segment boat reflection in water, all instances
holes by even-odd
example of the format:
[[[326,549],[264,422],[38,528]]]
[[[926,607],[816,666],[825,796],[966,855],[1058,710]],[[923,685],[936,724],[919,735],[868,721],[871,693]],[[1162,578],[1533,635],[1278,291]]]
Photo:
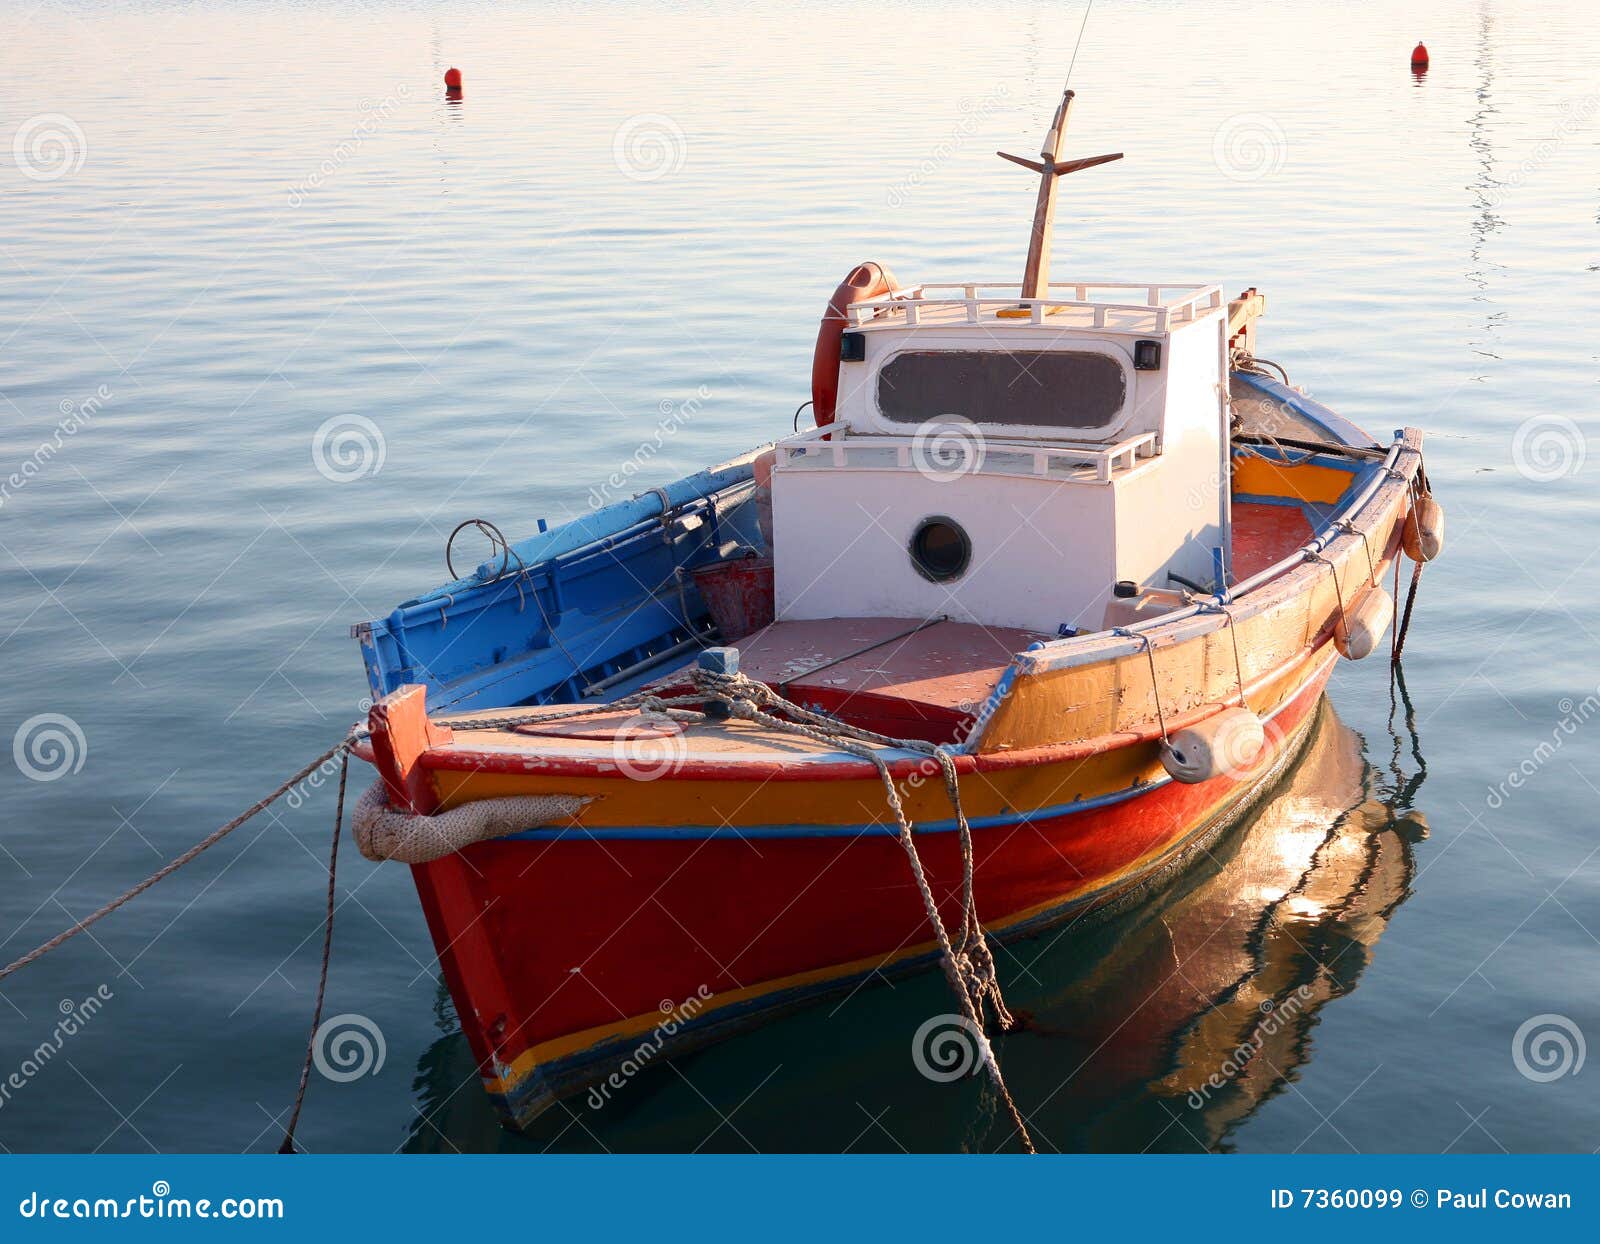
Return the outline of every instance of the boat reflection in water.
[[[1410,804],[1426,772],[1414,734],[1379,768],[1364,754],[1362,740],[1323,702],[1301,758],[1257,807],[1162,892],[1089,929],[1062,930],[1006,948],[1001,968],[1013,1008],[1026,1013],[1026,1030],[1002,1039],[1008,1081],[1043,1151],[1225,1150],[1231,1133],[1312,1057],[1311,1030],[1322,1007],[1355,986],[1394,910],[1407,896],[1425,820]],[[907,1039],[948,1006],[935,983],[923,978],[860,991],[832,1009],[826,1004],[670,1065],[649,1065],[608,1098],[566,1102],[521,1136],[502,1131],[482,1096],[470,1090],[475,1064],[458,1030],[436,1042],[420,1059],[412,1148],[833,1151],[992,1149],[1006,1146],[1009,1128],[995,1119],[982,1079],[929,1084]],[[925,1038],[920,1064],[961,1056],[959,1030]],[[441,990],[441,1023],[453,1026]]]

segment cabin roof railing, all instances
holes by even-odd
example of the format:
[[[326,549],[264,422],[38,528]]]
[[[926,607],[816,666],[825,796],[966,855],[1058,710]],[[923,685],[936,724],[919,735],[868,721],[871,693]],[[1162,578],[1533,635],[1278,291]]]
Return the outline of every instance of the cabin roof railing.
[[[1100,281],[1051,282],[1046,288],[1061,295],[1027,300],[1019,296],[1021,286],[1014,282],[925,283],[893,291],[888,297],[854,304],[846,308],[849,327],[857,328],[981,325],[986,328],[1047,327],[1090,329],[1108,332],[1163,333],[1227,306],[1220,286],[1152,284]]]
[[[1049,479],[1059,481],[1104,483],[1162,452],[1157,434],[1145,432],[1110,443],[1062,439],[985,438],[983,463],[978,473]],[[778,469],[787,467],[883,470],[916,470],[927,449],[921,436],[861,432],[837,423],[811,429],[776,443]],[[1087,469],[1087,476],[1077,477],[1079,469]]]

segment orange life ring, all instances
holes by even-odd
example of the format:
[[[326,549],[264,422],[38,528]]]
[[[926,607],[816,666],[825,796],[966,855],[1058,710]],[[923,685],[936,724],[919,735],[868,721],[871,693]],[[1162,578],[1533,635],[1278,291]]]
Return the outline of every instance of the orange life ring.
[[[870,261],[855,267],[837,288],[820,323],[814,354],[812,376],[812,398],[816,426],[825,426],[834,422],[839,388],[840,342],[848,320],[848,308],[857,303],[882,297],[898,287],[893,274],[883,265]]]

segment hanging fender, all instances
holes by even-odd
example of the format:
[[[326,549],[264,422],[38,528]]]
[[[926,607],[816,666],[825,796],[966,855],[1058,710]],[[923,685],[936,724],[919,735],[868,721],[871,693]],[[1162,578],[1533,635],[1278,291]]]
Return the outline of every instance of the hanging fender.
[[[840,343],[848,321],[848,308],[854,304],[880,298],[899,287],[893,275],[884,265],[869,261],[854,268],[837,288],[820,323],[814,353],[812,373],[812,397],[815,422],[819,427],[831,424],[835,418],[839,387]]]
[[[1347,609],[1335,628],[1335,646],[1342,656],[1352,660],[1363,659],[1374,651],[1394,619],[1394,599],[1384,588],[1373,586],[1362,598]]]
[[[1402,547],[1407,556],[1415,562],[1423,563],[1433,560],[1442,550],[1444,535],[1444,511],[1430,492],[1423,492],[1416,499],[1406,516],[1402,530]]]
[[[1262,720],[1246,706],[1227,708],[1164,739],[1160,749],[1161,762],[1169,776],[1186,785],[1204,782],[1226,774],[1240,781],[1251,774],[1267,740]]]

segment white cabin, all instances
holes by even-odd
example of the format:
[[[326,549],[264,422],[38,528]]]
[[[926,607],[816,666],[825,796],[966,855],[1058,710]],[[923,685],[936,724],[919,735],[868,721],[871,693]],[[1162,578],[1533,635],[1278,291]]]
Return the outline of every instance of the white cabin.
[[[921,285],[850,306],[841,343],[836,421],[777,443],[772,481],[776,607],[778,620],[946,615],[958,621],[1057,633],[1101,629],[1119,580],[1157,589],[1215,585],[1230,546],[1226,346],[1227,303],[1218,287],[1051,282],[1043,298],[1021,299],[1018,285]]]

